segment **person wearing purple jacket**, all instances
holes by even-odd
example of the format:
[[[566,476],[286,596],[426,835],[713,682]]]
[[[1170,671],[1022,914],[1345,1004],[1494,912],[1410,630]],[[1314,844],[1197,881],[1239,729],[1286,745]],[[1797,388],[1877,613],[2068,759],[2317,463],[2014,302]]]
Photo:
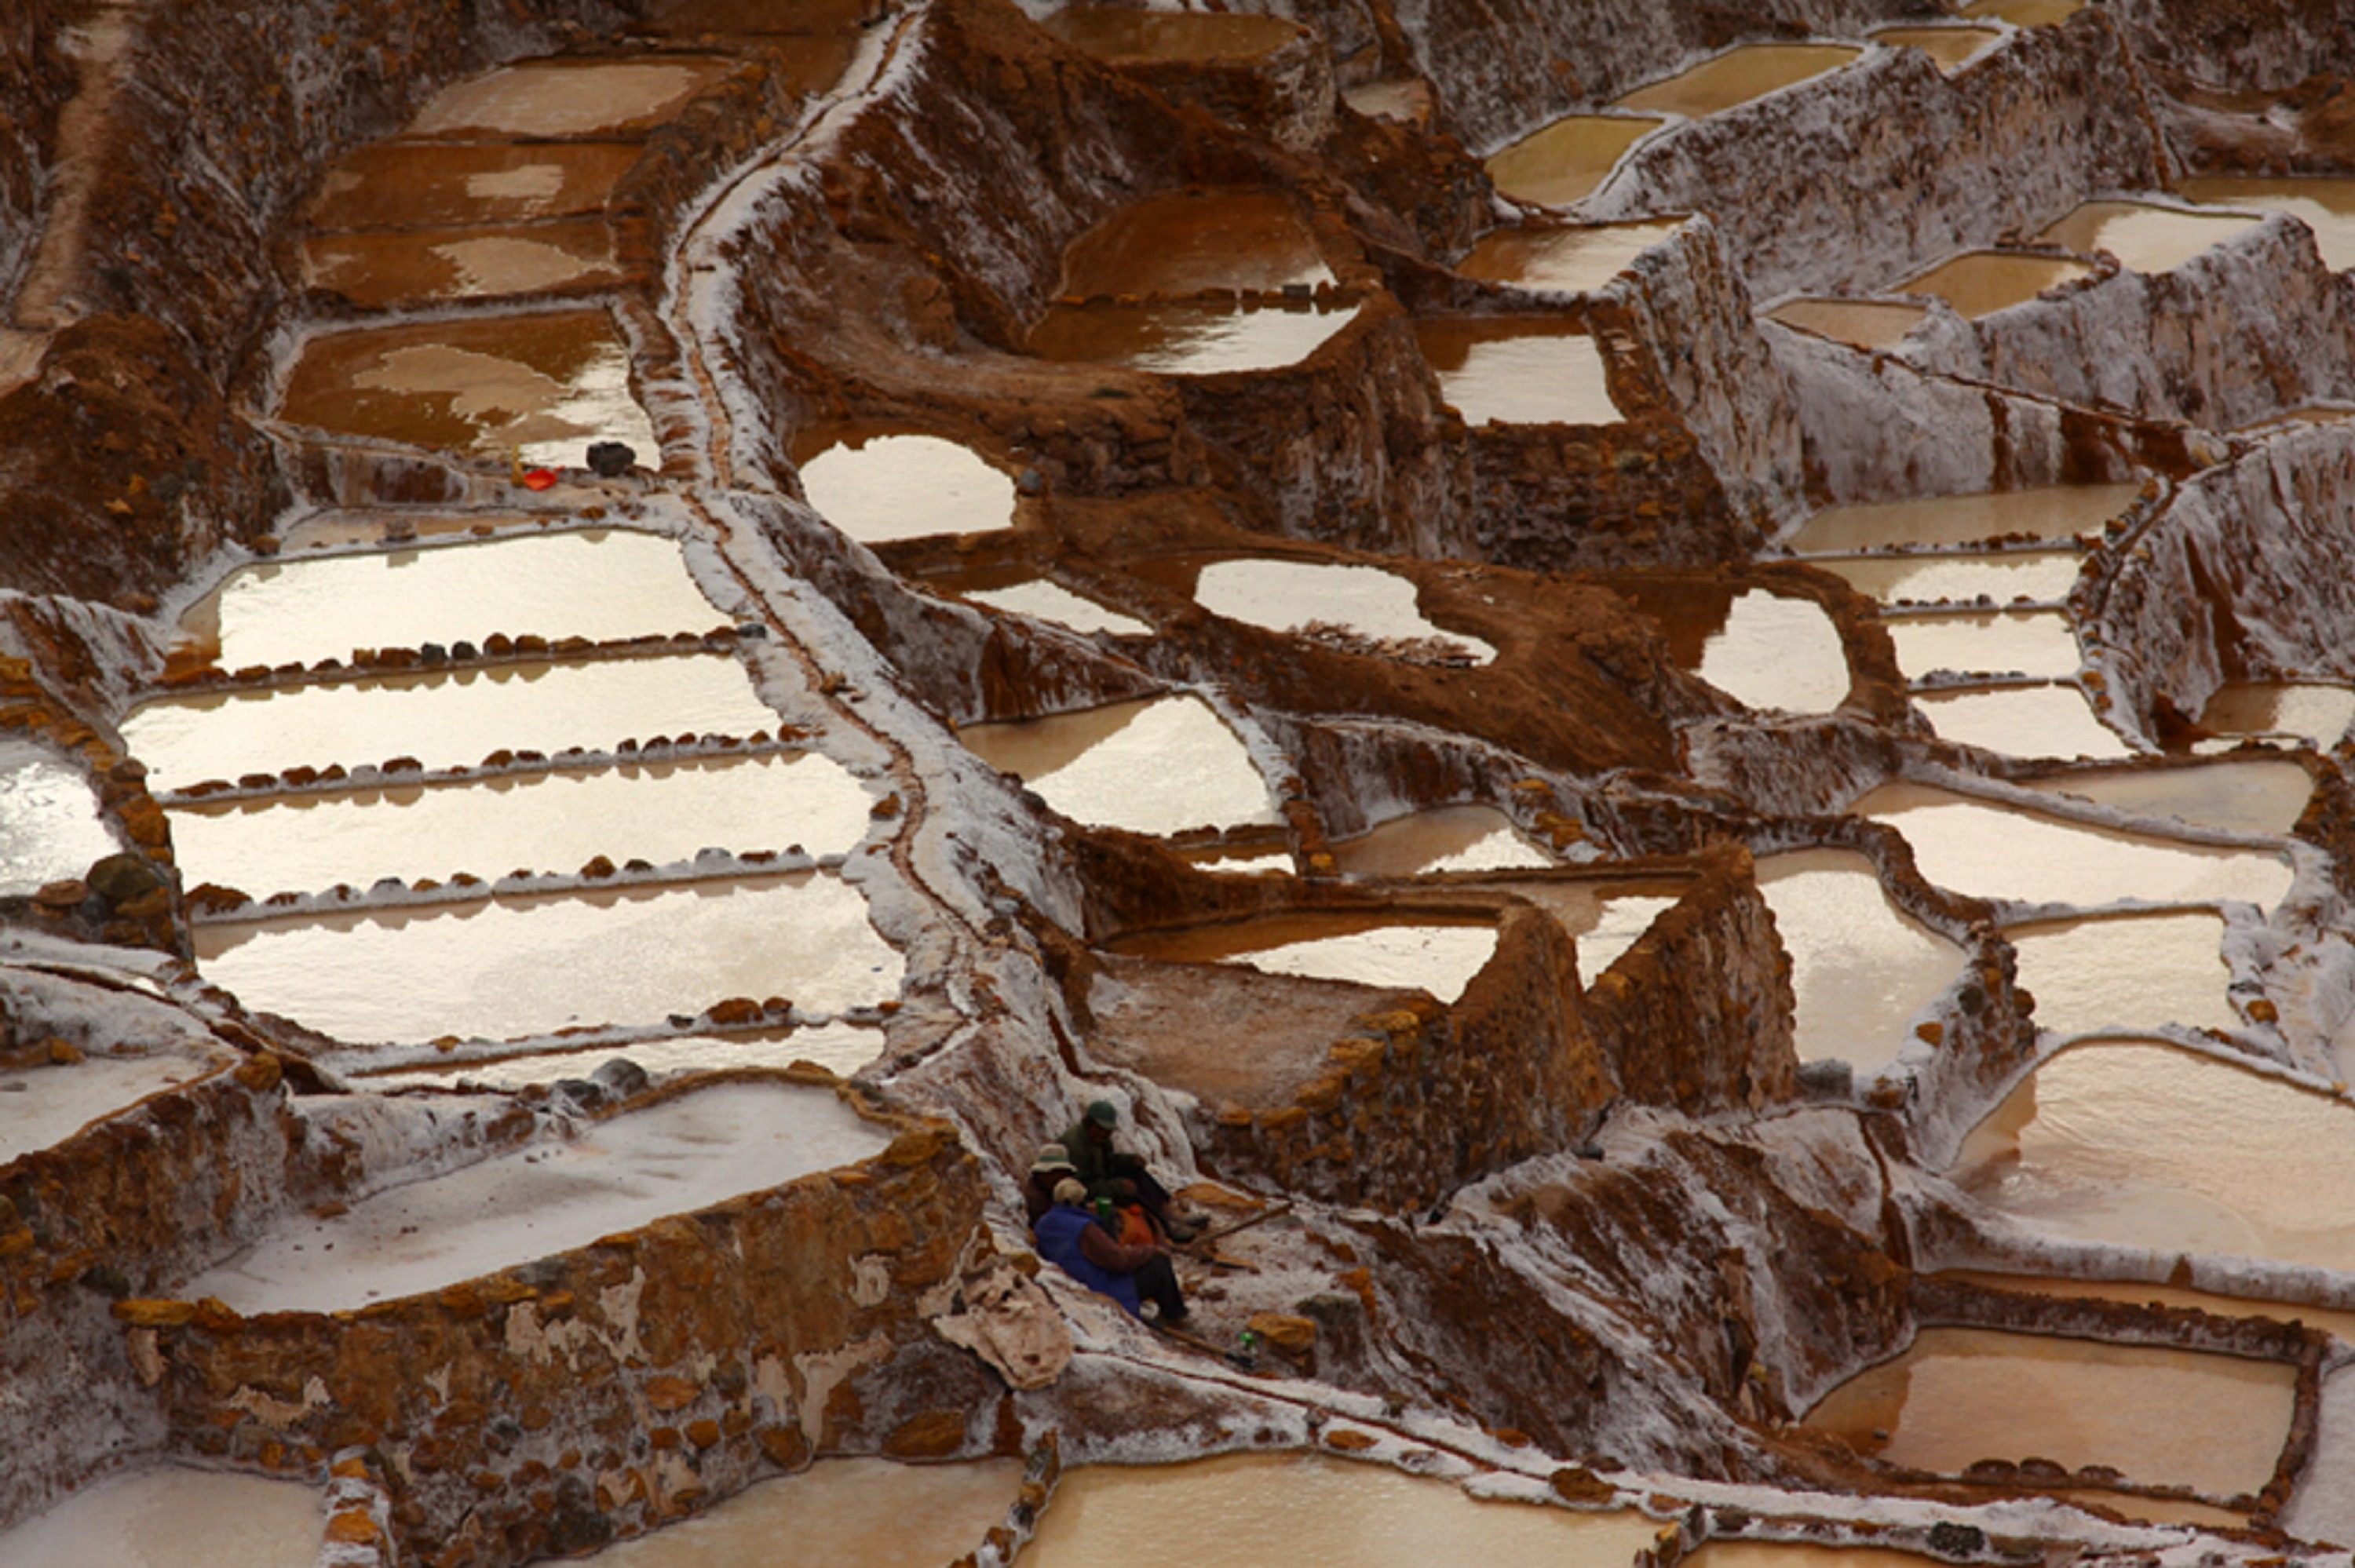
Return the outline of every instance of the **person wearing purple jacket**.
[[[1087,1212],[1088,1188],[1075,1178],[1065,1178],[1053,1189],[1053,1205],[1039,1217],[1033,1230],[1042,1256],[1090,1288],[1112,1298],[1130,1315],[1143,1319],[1142,1303],[1153,1302],[1159,1324],[1173,1325],[1186,1319],[1188,1309],[1167,1251],[1157,1245],[1123,1245]]]

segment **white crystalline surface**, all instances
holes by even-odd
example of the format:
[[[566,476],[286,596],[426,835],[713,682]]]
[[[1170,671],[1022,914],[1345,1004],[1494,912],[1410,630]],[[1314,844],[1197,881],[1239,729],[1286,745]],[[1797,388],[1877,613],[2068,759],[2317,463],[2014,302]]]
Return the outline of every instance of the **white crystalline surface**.
[[[166,1467],[109,1478],[86,1488],[44,1513],[0,1533],[0,1568],[314,1568],[322,1549],[324,1521],[320,1493],[302,1484],[235,1474]]]
[[[1491,926],[1397,926],[1297,942],[1236,955],[1234,960],[1271,973],[1344,980],[1381,987],[1419,987],[1444,1001],[1453,1001],[1494,953],[1498,935]]]
[[[0,746],[0,893],[27,894],[49,882],[82,875],[93,863],[121,849],[101,817],[98,800],[87,778],[27,745]]]
[[[226,1055],[209,1058],[191,1054],[163,1054],[141,1056],[91,1056],[76,1064],[0,1072],[0,1165],[29,1151],[48,1148],[69,1138],[92,1121],[116,1112],[161,1089],[194,1080],[227,1061]]]
[[[1227,827],[1276,821],[1267,786],[1240,738],[1207,705],[1194,697],[1167,697],[1018,723],[975,726],[963,734],[966,746],[989,765],[1015,774],[1056,810],[1082,823],[1164,835],[1200,825]]]
[[[1478,664],[1492,662],[1497,651],[1481,640],[1442,629],[1423,617],[1416,585],[1409,578],[1376,567],[1248,558],[1211,563],[1201,569],[1195,587],[1196,600],[1220,617],[1279,631],[1295,631],[1316,620],[1341,625],[1369,638],[1400,640],[1443,638],[1461,645]]]

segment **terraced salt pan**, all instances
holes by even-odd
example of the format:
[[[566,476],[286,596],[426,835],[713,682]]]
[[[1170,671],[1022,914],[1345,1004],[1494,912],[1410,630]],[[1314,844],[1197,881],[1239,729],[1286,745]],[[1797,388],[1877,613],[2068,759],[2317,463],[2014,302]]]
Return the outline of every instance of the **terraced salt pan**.
[[[1499,193],[1517,200],[1548,207],[1568,207],[1598,188],[1630,146],[1667,122],[1650,115],[1572,115],[1553,122],[1487,158],[1486,169]]]
[[[641,149],[632,143],[545,143],[465,144],[394,142],[362,147],[343,157],[323,178],[321,193],[307,216],[310,228],[322,232],[508,224],[602,213],[618,179],[641,157]]]
[[[2040,242],[2086,254],[2106,249],[2127,270],[2145,274],[2166,273],[2213,246],[2256,227],[2263,219],[2238,214],[2208,213],[2132,201],[2096,201],[2083,203],[2040,235]]]
[[[962,590],[959,598],[1002,611],[1050,621],[1083,632],[1131,636],[1149,635],[1154,629],[1147,623],[1120,613],[1045,578],[1035,578],[1001,588]]]
[[[607,641],[708,630],[724,620],[690,579],[678,542],[660,536],[620,530],[586,530],[511,537],[482,544],[272,562],[240,568],[182,616],[179,652],[205,656],[230,669],[349,658],[354,649],[480,642],[493,633]]]
[[[1830,712],[1847,698],[1851,683],[1845,652],[1837,629],[1820,606],[1810,600],[1783,597],[1752,588],[1732,599],[1722,626],[1706,640],[1697,673],[1748,707],[1804,713]]]
[[[88,1124],[132,1106],[150,1094],[198,1078],[230,1060],[225,1054],[210,1056],[189,1053],[124,1056],[91,1055],[78,1063],[0,1071],[0,1166],[27,1152],[49,1148],[73,1136]]]
[[[2338,1545],[2355,1541],[2355,1370],[2342,1368],[2325,1376],[2314,1452],[2280,1518],[2283,1528],[2302,1539]]]
[[[1654,1540],[1659,1526],[1636,1511],[1592,1512],[1513,1502],[1476,1500],[1448,1481],[1412,1477],[1387,1466],[1314,1456],[1239,1455],[1175,1466],[1143,1467],[1092,1466],[1067,1471],[1019,1560],[1020,1568],[1085,1568],[1131,1551],[1135,1542],[1185,1541],[1188,1568],[1423,1568],[1437,1563],[1480,1563],[1484,1568],[1622,1568]]]
[[[118,852],[122,847],[101,816],[99,800],[87,777],[43,749],[21,741],[0,742],[0,894],[27,894],[50,882],[82,876],[96,861]]]
[[[1809,1542],[1726,1539],[1709,1542],[1679,1561],[1695,1568],[1925,1568],[1934,1559],[1885,1548],[1825,1545]]]
[[[2355,418],[2355,408],[2323,405],[2311,405],[2271,414],[2233,428],[2236,432],[2269,435],[2308,429],[2315,426],[2338,424]]]
[[[1494,662],[1496,648],[1479,639],[1439,627],[1424,618],[1418,605],[1418,586],[1410,578],[1372,567],[1290,561],[1266,557],[1247,557],[1207,563],[1197,575],[1192,596],[1207,609],[1226,619],[1282,632],[1297,632],[1315,621],[1334,624],[1378,641],[1441,639],[1456,645],[1477,665]]]
[[[2025,758],[2118,759],[2136,755],[2124,740],[2098,720],[2083,694],[2072,684],[2051,684],[1975,691],[1921,693],[1914,697],[1940,737],[2002,754]]]
[[[2065,599],[2080,571],[2082,556],[2073,549],[1959,556],[1872,556],[1811,560],[1809,564],[1837,575],[1881,604],[1971,601],[1983,596],[1998,605],[2021,599],[2055,604]]]
[[[1852,46],[1764,44],[1736,48],[1667,79],[1623,95],[1612,106],[1621,110],[1703,118],[1839,69],[1863,52]]]
[[[1950,1174],[1962,1189],[2035,1230],[2065,1237],[2148,1248],[2158,1253],[2243,1256],[2342,1271],[2355,1269],[2355,1215],[2342,1199],[2355,1175],[2355,1105],[2206,1055],[2153,1041],[2095,1041],[2068,1047],[2038,1068],[1966,1137]],[[2144,1300],[2153,1287],[2121,1285],[2105,1287]],[[2304,1315],[2300,1308],[2282,1308],[2268,1315]]]
[[[2223,686],[2211,695],[2200,715],[2200,726],[2222,736],[2281,735],[2298,738],[2319,749],[2328,749],[2341,739],[2355,718],[2355,688],[2336,684],[2288,683],[2236,683]]]
[[[1592,336],[1571,323],[1534,318],[1432,318],[1415,323],[1417,343],[1437,376],[1443,398],[1460,411],[1466,423],[1605,425],[1625,419],[1609,393],[1606,366]]]
[[[1033,720],[974,726],[961,732],[962,741],[986,764],[1016,776],[1057,810],[1082,823],[1164,835],[1199,826],[1229,827],[1277,821],[1266,783],[1239,737],[1206,704],[1188,696],[1146,699]]]
[[[2071,620],[2063,612],[1973,612],[1891,618],[1884,620],[1902,672],[1911,680],[1922,680],[1934,672],[2008,673],[2051,679],[2074,676],[2082,661]]]
[[[209,882],[265,896],[277,892],[320,892],[344,883],[364,889],[381,877],[445,880],[462,871],[490,881],[510,872],[570,873],[601,854],[619,865],[635,857],[657,865],[692,859],[704,849],[782,852],[797,845],[813,856],[848,853],[866,834],[872,800],[865,787],[838,764],[820,755],[745,757],[494,779],[474,784],[384,789],[174,808],[170,819],[178,862],[190,886]]]
[[[1836,1389],[1806,1415],[1806,1425],[1834,1433],[1859,1451],[1902,1466],[1957,1477],[1980,1459],[2047,1458],[2073,1470],[2090,1466],[2111,1466],[2131,1482],[2188,1486],[2214,1498],[2255,1494],[2269,1481],[2286,1438],[2295,1398],[2293,1366],[2232,1356],[1958,1328],[1926,1328],[1901,1357],[1865,1371]]]
[[[810,456],[798,458],[802,485],[812,507],[846,535],[869,546],[929,535],[999,531],[1013,524],[1016,502],[1014,481],[966,447],[937,437],[902,433],[877,434],[847,431]]]
[[[694,654],[562,663],[540,662],[165,699],[136,708],[121,726],[127,746],[150,769],[150,789],[167,789],[299,766],[373,764],[406,756],[430,768],[474,764],[498,749],[608,748],[625,739],[709,734],[742,736],[778,726],[778,715],[759,700],[742,665],[728,655]]]
[[[1443,1001],[1454,1001],[1495,953],[1498,935],[1494,925],[1476,920],[1412,922],[1377,916],[1276,916],[1152,935],[1114,944],[1116,949],[1167,962],[1229,962],[1245,964],[1267,973],[1347,981],[1390,989],[1420,988]]]
[[[1893,286],[1890,292],[1943,297],[1959,314],[1974,320],[2034,299],[2046,291],[2094,274],[2092,266],[2071,259],[1994,250],[1968,251]]]
[[[1342,90],[1342,99],[1352,111],[1366,116],[1421,127],[1428,124],[1434,105],[1429,83],[1419,78],[1399,78],[1371,82]]]
[[[597,137],[647,131],[674,118],[690,99],[730,72],[733,61],[671,55],[659,59],[610,60],[552,58],[509,66],[445,90],[422,110],[408,129],[411,137],[508,141]]]
[[[2165,1024],[2230,1031],[2241,1026],[2226,995],[2230,973],[2220,954],[2222,919],[2206,913],[2126,916],[2019,927],[2006,933],[2019,952],[2018,981],[2035,997],[2034,1022],[2042,1031],[2066,1035],[2102,1030],[2154,1028]]]
[[[1850,851],[1815,849],[1761,857],[1756,863],[1757,883],[1775,917],[1778,938],[1793,961],[1796,1047],[1803,1060],[1838,1059],[1868,1071],[1887,1065],[1912,1037],[1912,1019],[1955,980],[1965,963],[1964,949],[1902,914],[1889,901],[1870,860]]]
[[[2355,1346],[2355,1311],[2316,1307],[2307,1303],[2228,1296],[2185,1287],[2140,1281],[2083,1279],[2071,1277],[2029,1276],[1975,1270],[1944,1270],[1936,1277],[2017,1292],[2041,1294],[2067,1299],[2115,1300],[2137,1305],[2196,1308],[2219,1317],[2261,1317],[2285,1323],[2302,1321]]]
[[[1545,909],[1576,942],[1578,970],[1590,986],[1647,931],[1656,918],[1678,902],[1687,888],[1683,883],[1657,880],[1599,882],[1565,878],[1501,878],[1488,885],[1523,898]]]
[[[2252,833],[2287,834],[2301,816],[2315,789],[2313,778],[2296,763],[2286,760],[2234,760],[2128,771],[2075,772],[2058,778],[2023,782],[2040,792],[2073,797],[2142,817],[2170,818],[2198,826]]]
[[[0,1568],[314,1568],[322,1552],[325,1522],[320,1492],[302,1484],[227,1472],[164,1467],[109,1478],[86,1487],[46,1512],[0,1532]]]
[[[1345,875],[1398,879],[1437,873],[1542,868],[1555,863],[1552,858],[1529,841],[1505,813],[1490,806],[1474,804],[1435,808],[1392,819],[1357,837],[1330,845],[1337,865]]]
[[[1993,28],[1945,26],[1884,28],[1869,35],[1873,42],[1888,46],[1919,48],[1929,55],[1948,74],[1973,58],[2003,36]]]
[[[1828,507],[1810,517],[1789,540],[1790,548],[1798,554],[1854,553],[1901,547],[1957,546],[2005,535],[2023,535],[2041,540],[2066,540],[2083,534],[2098,534],[2105,522],[2123,514],[2134,503],[2140,487],[2131,482],[2049,487]]]
[[[823,1459],[801,1473],[764,1480],[692,1516],[586,1557],[597,1568],[935,1568],[972,1553],[990,1530],[1003,1524],[1022,1489],[1022,1466],[1018,1460],[992,1459],[954,1464],[900,1465],[882,1458]]]
[[[828,874],[806,874],[666,887],[496,898],[471,905],[200,927],[194,944],[201,972],[252,1007],[281,1013],[343,1042],[422,1042],[448,1035],[507,1040],[577,1025],[650,1025],[734,998],[792,1000],[807,1014],[827,1014],[895,1000],[905,965],[872,927],[860,894]]]
[[[2067,19],[2083,7],[2085,0],[1971,0],[1958,13],[1965,17],[1982,20],[2001,20],[2021,27],[2033,27],[2055,25]]]
[[[1100,295],[1186,295],[1209,291],[1274,291],[1288,286],[1330,285],[1335,279],[1293,201],[1277,192],[1183,191],[1154,196],[1123,209],[1076,239],[1065,253],[1059,293],[1083,298]]]
[[[1077,5],[1060,10],[1042,19],[1039,26],[1076,47],[1107,59],[1194,60],[1253,58],[1276,48],[1300,36],[1300,27],[1284,18],[1252,14],[1150,11],[1114,5]]]
[[[2196,176],[2178,181],[2177,191],[2187,199],[2202,204],[2257,208],[2295,215],[2313,231],[2325,264],[2338,271],[2355,268],[2355,176],[2315,176],[2286,178]]]
[[[1455,270],[1465,277],[1531,290],[1584,293],[1600,290],[1630,267],[1640,255],[1673,236],[1683,226],[1678,220],[1573,227],[1519,227],[1494,229],[1482,238]]]
[[[243,1252],[177,1287],[183,1298],[216,1298],[241,1313],[345,1310],[446,1287],[498,1269],[578,1248],[609,1235],[869,1158],[890,1141],[885,1130],[860,1119],[826,1089],[773,1084],[731,1083],[698,1089],[593,1125],[570,1143],[546,1143],[368,1196],[333,1219],[291,1214]]]
[[[1925,307],[1906,303],[1835,299],[1806,299],[1788,302],[1768,313],[1771,319],[1868,350],[1884,350],[1895,348],[1928,314]]]
[[[1114,365],[1162,375],[1199,376],[1256,372],[1295,366],[1306,358],[1356,320],[1359,306],[1321,302],[1299,307],[1236,303],[1172,302],[1161,304],[1097,308],[1059,305],[1050,308],[1031,331],[1028,345],[1030,354],[1051,362]]]
[[[447,302],[511,297],[613,284],[623,276],[613,249],[612,231],[600,220],[507,228],[324,235],[306,240],[302,252],[306,283],[337,291],[363,309],[389,309]]]
[[[420,1087],[449,1089],[480,1087],[503,1091],[589,1076],[608,1062],[623,1058],[656,1079],[674,1074],[720,1072],[761,1067],[783,1069],[808,1062],[846,1078],[883,1053],[887,1042],[882,1029],[837,1021],[823,1024],[753,1029],[725,1033],[673,1036],[581,1050],[535,1052],[456,1065],[349,1075],[353,1083],[372,1092]]]

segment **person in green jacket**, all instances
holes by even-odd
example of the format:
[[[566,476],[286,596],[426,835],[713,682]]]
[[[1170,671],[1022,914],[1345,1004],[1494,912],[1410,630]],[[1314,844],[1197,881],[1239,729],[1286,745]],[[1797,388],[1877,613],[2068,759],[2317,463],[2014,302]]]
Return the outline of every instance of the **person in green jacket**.
[[[1141,1156],[1114,1148],[1114,1136],[1119,1123],[1118,1107],[1107,1099],[1092,1101],[1082,1117],[1060,1139],[1078,1180],[1086,1186],[1090,1202],[1106,1197],[1117,1203],[1138,1203],[1167,1239],[1180,1243],[1193,1239],[1200,1227],[1170,1213],[1173,1195],[1151,1174]]]

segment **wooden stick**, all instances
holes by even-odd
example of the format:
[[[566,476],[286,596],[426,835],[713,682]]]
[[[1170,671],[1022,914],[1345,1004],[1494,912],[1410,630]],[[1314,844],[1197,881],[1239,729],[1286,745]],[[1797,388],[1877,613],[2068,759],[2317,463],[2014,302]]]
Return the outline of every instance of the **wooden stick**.
[[[1212,1242],[1221,1240],[1290,1212],[1293,1206],[1291,1200],[1279,1200],[1273,1205],[1252,1216],[1199,1234],[1185,1245],[1189,1247],[1204,1246]]]

